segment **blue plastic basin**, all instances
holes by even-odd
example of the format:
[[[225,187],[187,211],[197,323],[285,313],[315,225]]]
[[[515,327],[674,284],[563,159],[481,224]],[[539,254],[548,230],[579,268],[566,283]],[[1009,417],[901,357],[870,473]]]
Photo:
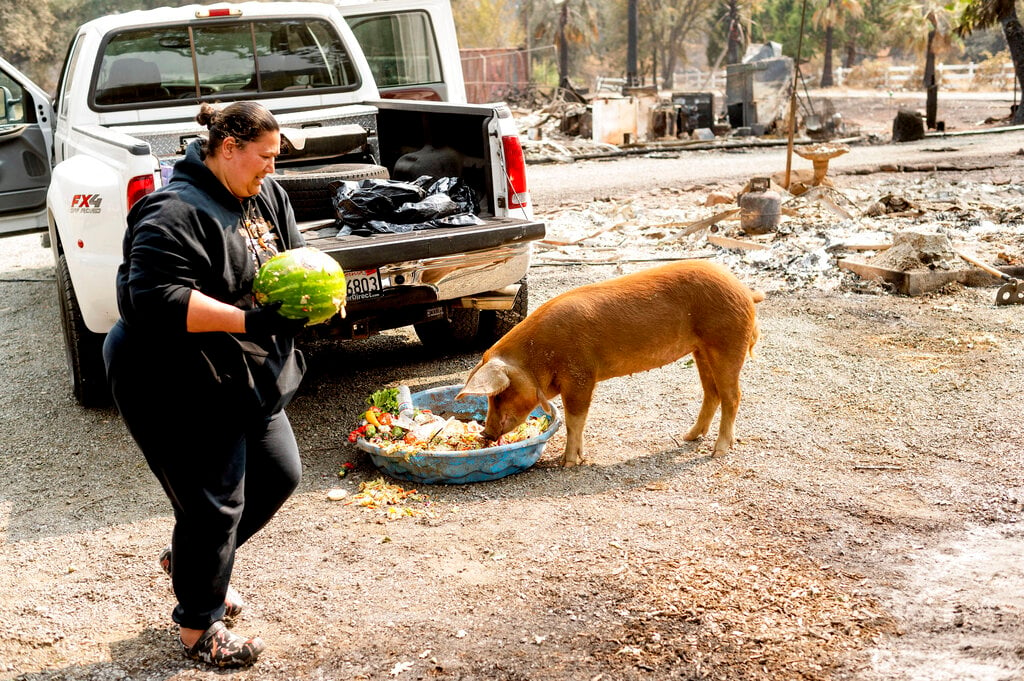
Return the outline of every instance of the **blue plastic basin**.
[[[528,469],[540,458],[548,440],[561,425],[559,411],[552,405],[554,411],[548,428],[533,438],[510,444],[466,451],[424,451],[407,457],[403,454],[391,455],[360,437],[355,443],[358,448],[368,453],[375,466],[392,477],[424,484],[458,484],[494,480]],[[413,393],[412,398],[414,407],[438,414],[448,412],[458,414],[461,420],[476,420],[482,424],[487,414],[487,397],[480,395],[468,395],[456,402],[455,397],[463,386],[459,384]],[[530,416],[547,415],[539,406]]]

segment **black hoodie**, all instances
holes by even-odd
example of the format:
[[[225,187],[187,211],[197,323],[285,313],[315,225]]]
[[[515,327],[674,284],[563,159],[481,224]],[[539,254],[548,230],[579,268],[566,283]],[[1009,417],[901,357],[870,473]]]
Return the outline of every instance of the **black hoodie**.
[[[119,337],[122,362],[112,364],[115,370],[138,371],[153,368],[150,378],[171,388],[191,388],[197,393],[212,390],[218,397],[253,402],[267,414],[284,407],[296,390],[305,365],[291,338],[254,336],[219,332],[189,333],[186,327],[187,306],[192,289],[245,310],[253,308],[252,285],[256,269],[246,238],[242,236],[243,202],[234,196],[201,160],[198,142],[191,143],[167,185],[139,200],[128,215],[122,262],[117,275],[117,297],[121,320],[114,329]],[[304,245],[286,194],[278,184],[267,176],[258,195],[244,201],[256,203],[263,218],[275,228],[279,251]]]

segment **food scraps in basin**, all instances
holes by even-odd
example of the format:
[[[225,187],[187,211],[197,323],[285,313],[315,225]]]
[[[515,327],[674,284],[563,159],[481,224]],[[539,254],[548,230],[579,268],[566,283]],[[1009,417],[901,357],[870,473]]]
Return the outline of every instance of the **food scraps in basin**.
[[[369,407],[362,415],[362,424],[350,432],[348,439],[353,443],[361,439],[379,448],[387,455],[399,455],[407,457],[426,451],[468,451],[518,442],[532,438],[543,432],[550,426],[551,420],[548,416],[531,417],[512,431],[503,435],[497,441],[483,438],[483,425],[474,420],[463,421],[454,416],[447,418],[434,414],[430,411],[415,409],[400,416],[397,412],[397,404],[390,392],[398,389],[392,388],[376,392],[366,400]]]

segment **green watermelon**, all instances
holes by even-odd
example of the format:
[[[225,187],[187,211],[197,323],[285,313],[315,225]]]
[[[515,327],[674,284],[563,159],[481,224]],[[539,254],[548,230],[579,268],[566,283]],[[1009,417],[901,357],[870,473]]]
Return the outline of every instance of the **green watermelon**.
[[[313,247],[308,246],[287,250],[274,256],[261,266],[256,275],[253,286],[254,299],[261,304],[282,302],[280,312],[283,316],[294,319],[308,317],[308,325],[323,323],[339,312],[343,317],[346,298],[346,280],[341,266],[327,254]]]

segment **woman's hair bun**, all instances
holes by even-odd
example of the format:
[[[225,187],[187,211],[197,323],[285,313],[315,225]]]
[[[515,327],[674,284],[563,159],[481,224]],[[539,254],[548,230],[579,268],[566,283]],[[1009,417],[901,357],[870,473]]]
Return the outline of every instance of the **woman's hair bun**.
[[[210,129],[216,124],[219,112],[208,101],[201,104],[200,110],[196,117],[196,122]]]

